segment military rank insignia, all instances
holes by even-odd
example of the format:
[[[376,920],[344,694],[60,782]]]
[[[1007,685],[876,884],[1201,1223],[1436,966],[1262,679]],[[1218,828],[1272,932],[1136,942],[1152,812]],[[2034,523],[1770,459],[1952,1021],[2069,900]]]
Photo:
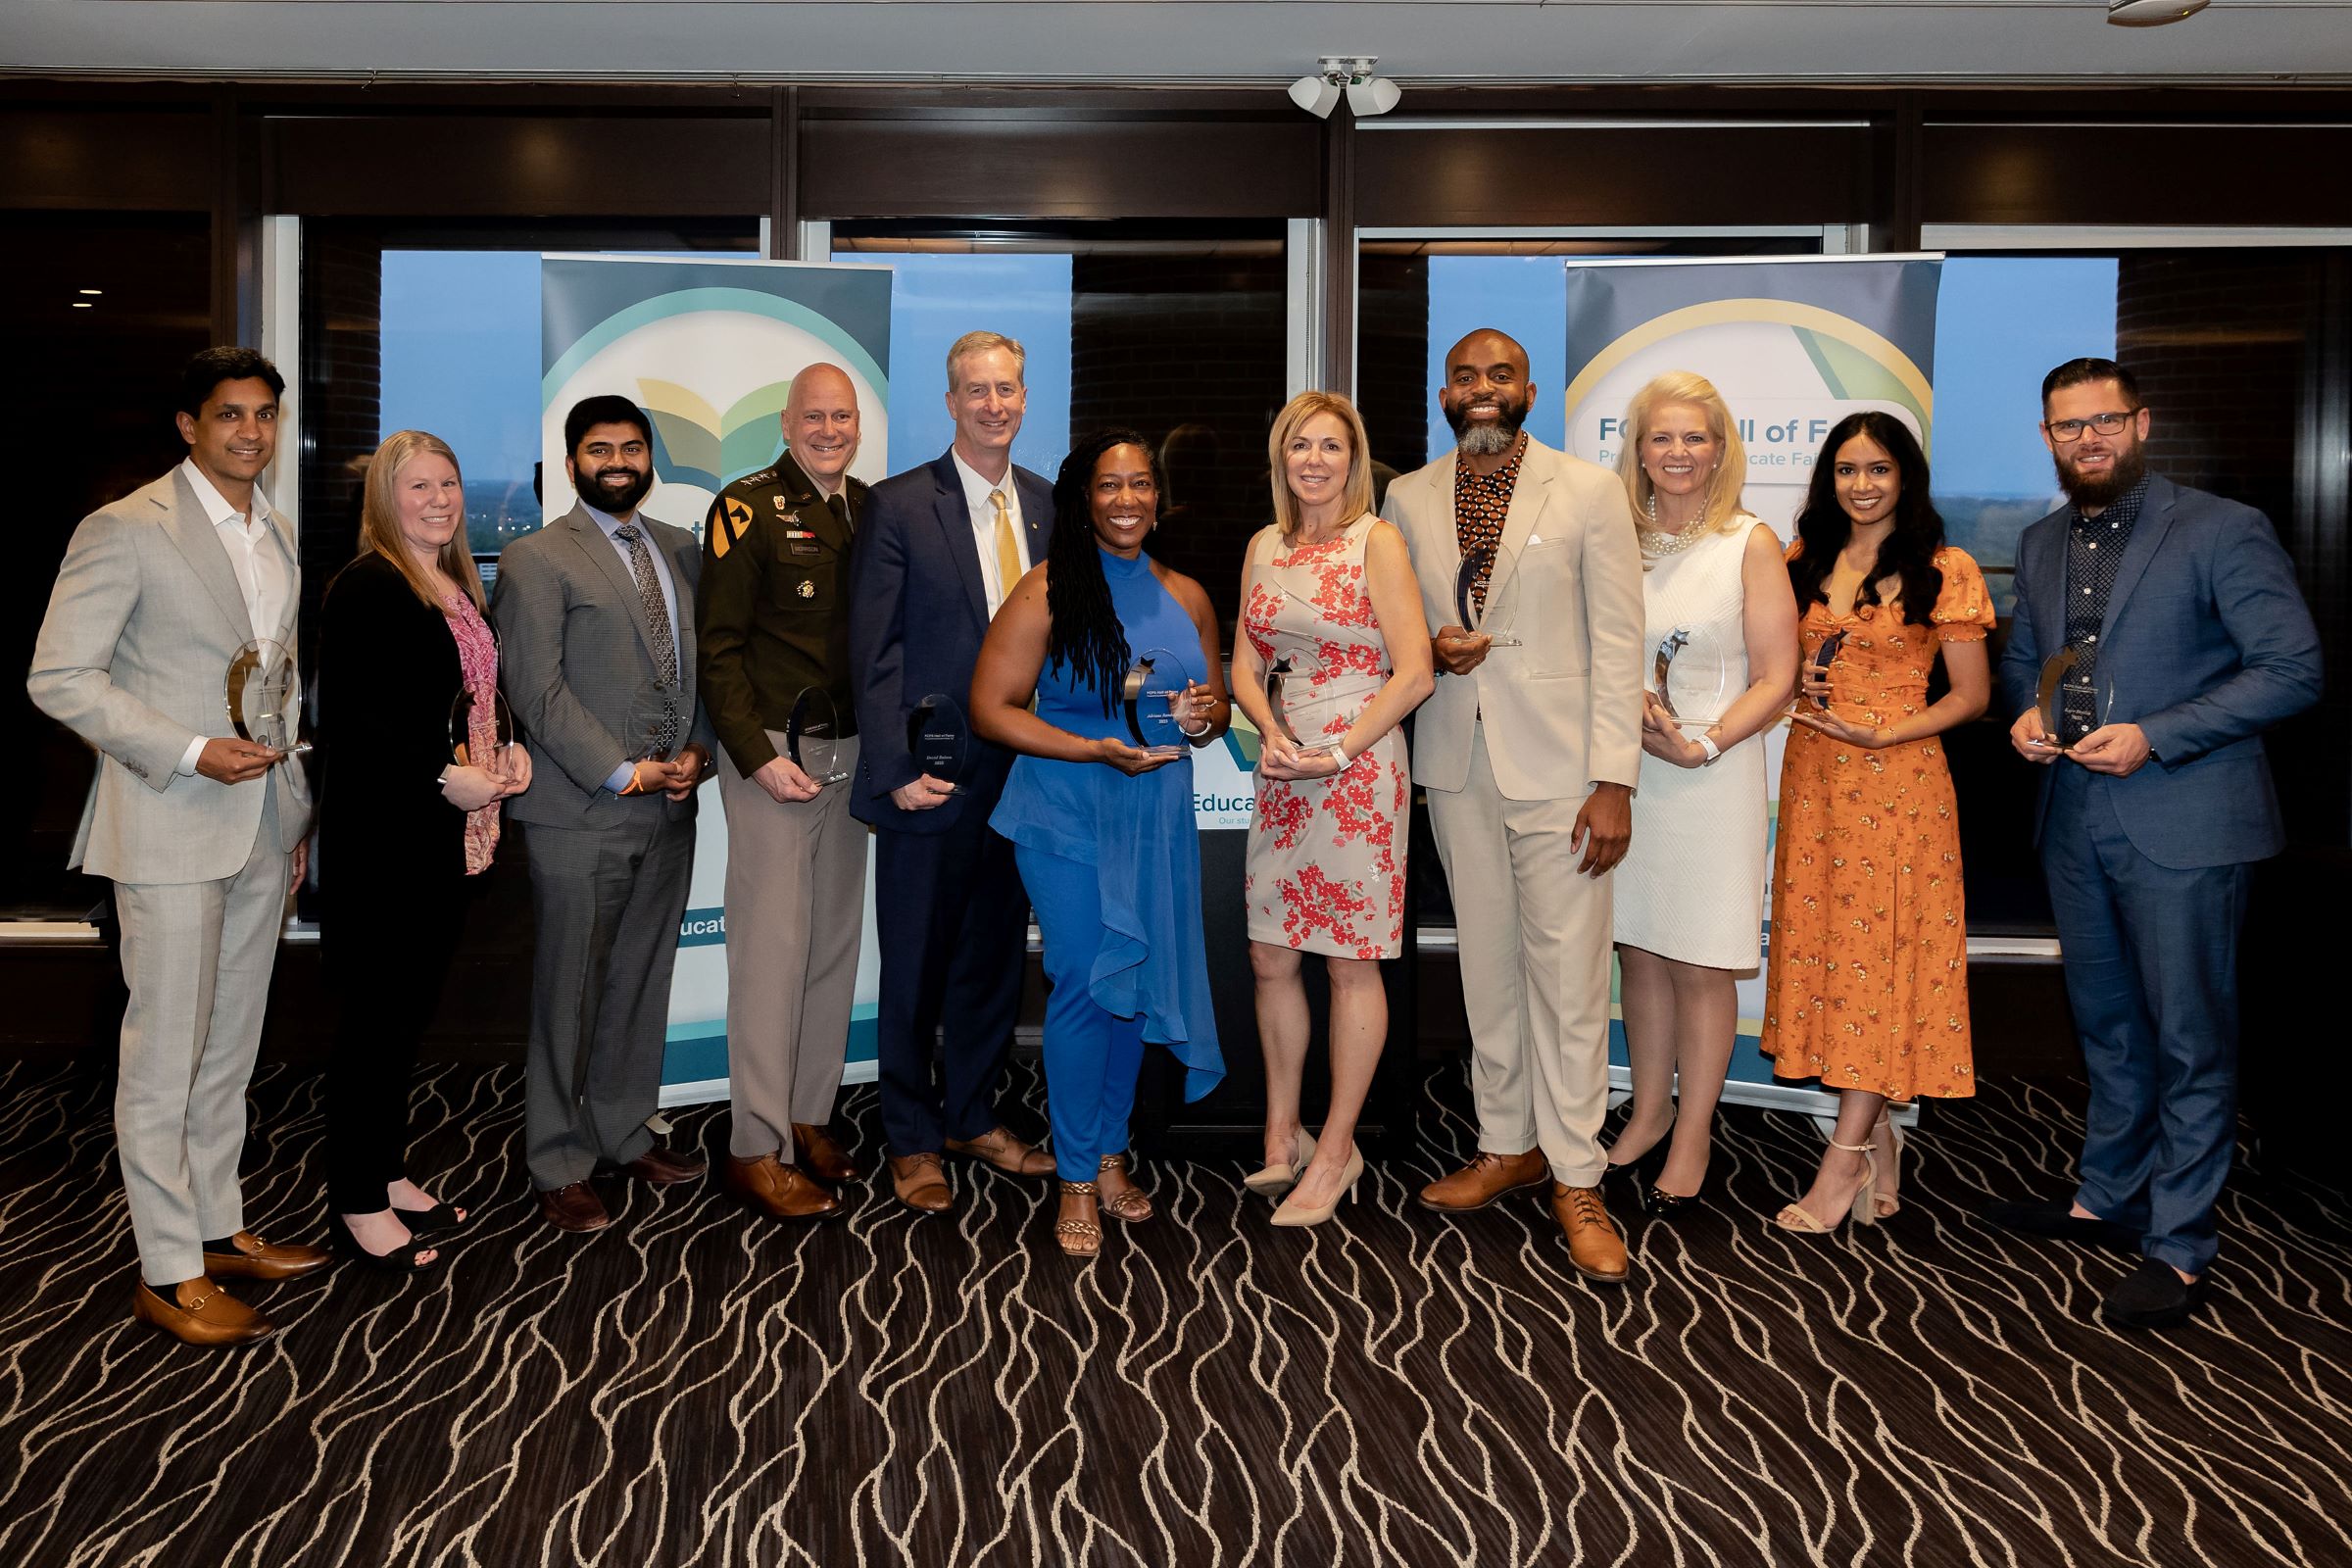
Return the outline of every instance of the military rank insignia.
[[[815,594],[814,584],[811,580],[805,578],[798,583],[796,590],[797,595],[804,599],[812,599]]]

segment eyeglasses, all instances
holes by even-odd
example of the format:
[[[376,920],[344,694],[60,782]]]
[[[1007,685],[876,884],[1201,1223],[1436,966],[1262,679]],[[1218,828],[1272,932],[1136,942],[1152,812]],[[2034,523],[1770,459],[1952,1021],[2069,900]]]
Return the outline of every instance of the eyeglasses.
[[[2071,444],[2081,439],[2086,427],[2103,436],[2121,434],[2136,411],[2099,413],[2088,417],[2047,421],[2042,425],[2053,441],[2062,444]]]

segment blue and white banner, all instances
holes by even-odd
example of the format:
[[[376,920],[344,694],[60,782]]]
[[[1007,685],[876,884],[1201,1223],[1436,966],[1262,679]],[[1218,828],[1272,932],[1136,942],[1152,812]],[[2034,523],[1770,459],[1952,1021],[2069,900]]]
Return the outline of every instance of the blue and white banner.
[[[771,464],[782,450],[780,414],[793,377],[811,363],[828,362],[844,368],[858,388],[862,439],[850,472],[869,483],[888,474],[888,368],[892,273],[884,267],[547,254],[542,262],[543,506],[548,520],[564,514],[575,502],[564,460],[563,425],[568,408],[587,396],[619,393],[645,409],[653,422],[656,487],[643,508],[647,515],[700,532],[709,507],[724,484]],[[699,821],[696,860],[669,1007],[663,1103],[720,1098],[726,1093],[725,829],[714,790],[706,790]],[[878,964],[870,883],[846,1075],[855,1082],[872,1078]]]
[[[1666,370],[1695,371],[1714,383],[1733,412],[1748,453],[1745,505],[1788,540],[1827,432],[1848,413],[1875,408],[1903,418],[1931,451],[1934,353],[1940,257],[1899,256],[1568,262],[1566,443],[1573,454],[1614,468],[1629,438],[1624,419],[1634,393]],[[1739,981],[1740,1042],[1731,1062],[1726,1099],[1834,1110],[1835,1097],[1773,1082],[1770,1062],[1758,1049],[1766,994],[1761,969]],[[1778,788],[1787,730],[1785,722],[1765,735],[1770,812],[1777,825]],[[1611,1056],[1621,1080],[1626,1059],[1622,1028],[1614,1028]]]

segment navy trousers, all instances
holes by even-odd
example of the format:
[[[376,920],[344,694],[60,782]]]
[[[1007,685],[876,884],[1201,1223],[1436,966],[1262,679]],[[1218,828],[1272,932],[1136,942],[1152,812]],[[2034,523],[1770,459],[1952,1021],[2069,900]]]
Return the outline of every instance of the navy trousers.
[[[2251,870],[2245,863],[2183,870],[2161,866],[2140,854],[2126,834],[2104,779],[2061,759],[2041,841],[2042,859],[2063,951],[2067,991],[2091,1087],[2078,1202],[2099,1216],[2143,1231],[2143,1254],[2192,1274],[2202,1273],[2216,1254],[2214,1209],[2231,1164],[2235,1143],[2238,947]]]
[[[896,1155],[940,1152],[945,1137],[975,1139],[999,1124],[995,1099],[1014,1025],[1025,962],[1026,905],[1010,843],[988,828],[985,810],[967,809],[962,819],[945,833],[925,835],[882,829],[875,834],[876,931],[880,956],[877,1049],[882,1119],[888,1150]],[[932,1067],[936,1040],[944,1062],[944,1090]]]

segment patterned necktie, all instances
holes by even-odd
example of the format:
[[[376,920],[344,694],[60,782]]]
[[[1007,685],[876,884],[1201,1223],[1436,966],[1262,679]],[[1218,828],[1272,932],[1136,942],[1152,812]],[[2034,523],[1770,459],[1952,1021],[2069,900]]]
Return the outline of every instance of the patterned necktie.
[[[627,544],[641,610],[652,644],[662,685],[667,686],[676,684],[678,667],[674,638],[662,590],[641,528],[631,521],[616,528],[613,535]]]
[[[995,546],[998,573],[998,596],[1001,603],[1017,583],[1022,573],[1019,553],[1004,495],[1001,489],[992,489],[988,497],[995,510]]]

